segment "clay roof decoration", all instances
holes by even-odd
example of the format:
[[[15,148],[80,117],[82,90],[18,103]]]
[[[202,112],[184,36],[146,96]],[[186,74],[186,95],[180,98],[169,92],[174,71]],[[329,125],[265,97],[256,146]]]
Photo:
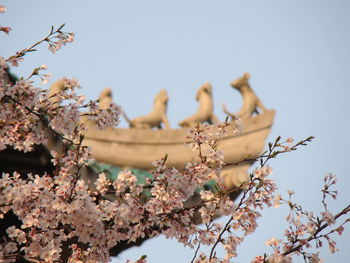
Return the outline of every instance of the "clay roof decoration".
[[[102,109],[108,109],[113,101],[112,96],[112,90],[110,88],[106,88],[100,93],[99,98],[99,108]]]
[[[179,126],[186,128],[193,126],[194,126],[198,123],[204,123],[206,122],[210,124],[220,122],[214,113],[213,99],[212,92],[212,87],[210,83],[206,82],[201,86],[197,92],[196,96],[196,100],[199,102],[199,106],[197,112],[180,122],[179,121]]]
[[[119,167],[131,167],[150,172],[153,168],[152,162],[168,154],[167,164],[170,168],[173,166],[181,171],[188,162],[194,162],[198,161],[198,155],[183,143],[186,141],[187,129],[150,129],[159,125],[152,125],[152,117],[156,116],[155,106],[151,113],[145,116],[136,118],[132,128],[112,128],[105,130],[98,130],[91,126],[85,133],[84,144],[92,147],[92,151],[95,158],[100,162]],[[227,136],[218,141],[218,146],[225,154],[224,162],[228,164],[240,163],[237,165],[229,165],[224,168],[222,173],[226,186],[230,189],[238,187],[249,178],[247,171],[253,162],[244,160],[249,159],[253,159],[260,155],[264,148],[266,139],[270,131],[274,117],[274,110],[269,110],[264,107],[261,102],[248,83],[249,78],[249,74],[245,73],[243,76],[233,81],[231,85],[240,92],[243,98],[243,103],[239,114],[226,113],[234,119],[241,116],[242,129],[240,134],[236,135],[232,132]],[[191,126],[197,123],[218,121],[213,112],[212,91],[212,86],[208,83],[204,83],[198,91],[196,97],[199,102],[199,107],[196,113],[180,123],[185,127]],[[159,116],[166,112],[166,103],[163,103],[162,113],[158,115],[158,124],[161,118]],[[253,115],[258,109],[262,109],[261,114]],[[156,97],[154,105],[158,102]]]
[[[237,116],[241,118],[247,118],[253,115],[253,113],[259,114],[258,108],[259,109],[263,112],[268,110],[264,107],[264,106],[261,101],[255,93],[248,82],[250,78],[250,74],[246,72],[243,76],[231,82],[231,86],[235,89],[236,89],[241,93],[243,100],[243,104],[240,110],[236,115],[232,113],[227,110],[225,105],[223,104],[223,112],[232,118],[236,118]]]
[[[251,117],[254,113],[259,114],[258,108],[263,113],[268,110],[262,103],[249,84],[250,74],[247,72],[240,77],[231,82],[231,87],[239,91],[243,99],[243,104],[239,112],[235,114],[230,112],[226,107],[223,103],[223,112],[232,119]],[[166,90],[163,89],[155,96],[152,111],[148,114],[130,120],[124,111],[123,114],[130,128],[140,128],[144,129],[151,128],[155,128],[162,129],[162,123],[167,130],[171,128],[166,114],[167,110],[167,106],[169,98]],[[214,113],[214,109],[212,91],[212,86],[209,82],[205,82],[198,90],[195,97],[199,104],[197,112],[185,119],[179,122],[179,126],[186,128],[196,125],[198,123],[207,123],[212,124],[220,121]],[[112,92],[110,88],[106,88],[100,93],[99,100],[99,107],[106,110],[113,101],[112,96]],[[58,81],[51,86],[50,93],[57,91],[60,81]]]
[[[196,154],[184,145],[186,138],[186,129],[174,129],[152,130],[151,127],[160,127],[160,121],[168,120],[165,115],[168,98],[166,91],[162,90],[154,100],[154,108],[150,114],[142,117],[135,118],[135,125],[133,129],[117,128],[99,131],[94,128],[93,122],[85,133],[85,145],[92,146],[93,154],[97,161],[103,163],[118,167],[131,167],[145,171],[150,171],[154,168],[151,163],[156,160],[168,153],[167,165],[182,170],[187,162],[194,162],[198,160]],[[247,159],[253,159],[261,153],[264,147],[266,138],[270,131],[274,116],[274,111],[266,109],[249,84],[250,75],[246,72],[243,76],[233,81],[231,85],[241,93],[243,98],[243,104],[238,114],[233,114],[224,109],[228,115],[234,118],[238,115],[242,118],[242,132],[238,135],[230,135],[223,138],[219,141],[219,148],[225,152],[225,163],[232,164],[239,162],[238,165],[226,166],[222,173],[225,183],[229,188],[238,186],[248,179],[247,170],[253,161],[241,161]],[[198,91],[196,98],[199,102],[198,112],[181,122],[185,127],[193,125],[197,122],[216,122],[217,118],[213,113],[212,88],[209,83],[204,83]],[[111,89],[104,89],[100,96],[100,108],[107,108],[112,101],[112,93]],[[143,122],[154,115],[160,107],[162,111],[158,116],[158,124],[153,125]],[[58,81],[49,89],[51,94],[59,91],[62,87],[62,82]],[[258,109],[262,110],[261,114],[254,116]]]
[[[123,114],[125,118],[129,124],[130,128],[157,128],[161,129],[162,128],[161,124],[165,125],[166,130],[171,128],[166,115],[167,110],[168,98],[169,100],[168,95],[166,89],[162,89],[156,96],[154,100],[152,111],[149,114],[135,118],[131,120],[129,119],[125,113],[125,111]],[[101,97],[102,93],[100,96]]]

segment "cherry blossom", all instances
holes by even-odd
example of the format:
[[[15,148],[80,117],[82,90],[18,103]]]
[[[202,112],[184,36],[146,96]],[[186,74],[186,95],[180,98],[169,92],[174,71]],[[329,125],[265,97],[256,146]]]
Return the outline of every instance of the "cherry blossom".
[[[6,7],[4,5],[0,5],[0,13],[5,13],[6,11]]]

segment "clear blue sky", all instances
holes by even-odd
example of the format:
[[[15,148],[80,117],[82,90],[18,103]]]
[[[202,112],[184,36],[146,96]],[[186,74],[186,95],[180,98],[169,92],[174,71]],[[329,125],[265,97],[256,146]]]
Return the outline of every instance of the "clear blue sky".
[[[130,118],[144,114],[150,110],[153,97],[160,89],[167,88],[170,98],[168,115],[173,128],[181,120],[194,112],[198,108],[194,98],[197,88],[206,80],[213,84],[216,113],[222,119],[221,105],[224,101],[231,111],[238,111],[242,102],[238,93],[230,88],[229,83],[247,70],[252,74],[251,84],[266,106],[277,110],[277,114],[270,141],[279,135],[299,139],[312,135],[317,138],[311,145],[273,161],[274,175],[282,194],[292,188],[296,193],[296,197],[307,209],[319,211],[322,179],[325,174],[331,172],[339,177],[339,198],[333,208],[334,213],[350,201],[349,153],[350,48],[350,2],[346,0],[331,1],[321,0],[303,0],[287,1],[267,0],[235,1],[231,0],[213,1],[206,0],[148,1],[78,1],[9,1],[3,0],[1,4],[7,5],[7,13],[0,16],[0,24],[10,26],[14,29],[10,36],[0,37],[0,55],[6,57],[38,40],[47,33],[51,25],[67,24],[66,30],[77,32],[77,40],[53,55],[43,47],[37,52],[28,56],[22,66],[15,71],[20,75],[28,75],[34,67],[46,63],[54,79],[66,76],[79,78],[83,87],[82,92],[90,98],[97,98],[100,90],[106,87],[113,87],[115,101],[124,107]],[[272,251],[263,242],[273,236],[279,237],[283,236],[284,221],[287,211],[283,209],[267,209],[259,223],[261,227],[238,248],[239,258],[233,262],[250,262],[253,256]],[[159,238],[148,242],[139,249],[130,249],[119,258],[122,263],[128,258],[135,260],[142,254],[147,254],[151,262],[190,262],[194,251],[184,249],[174,241]],[[326,262],[347,262],[350,257],[350,229],[341,237],[339,254],[331,255],[324,248],[322,255]],[[304,262],[299,258],[294,262]]]

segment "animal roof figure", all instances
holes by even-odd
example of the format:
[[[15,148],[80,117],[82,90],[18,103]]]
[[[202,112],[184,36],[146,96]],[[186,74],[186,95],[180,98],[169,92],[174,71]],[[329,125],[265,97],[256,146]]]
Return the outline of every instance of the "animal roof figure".
[[[112,95],[112,90],[110,88],[106,88],[100,93],[99,98],[99,108],[103,110],[109,109],[112,102],[113,102]]]
[[[156,127],[160,129],[162,128],[161,124],[163,123],[165,126],[165,128],[169,129],[170,127],[167,116],[166,117],[168,99],[169,100],[167,92],[165,89],[162,89],[156,96],[153,103],[153,107],[151,112],[149,114],[142,116],[136,118],[131,120],[127,117],[125,113],[124,112],[124,116],[131,128],[151,128]]]
[[[264,106],[261,101],[252,89],[249,83],[250,75],[249,73],[244,73],[243,76],[231,82],[231,86],[236,89],[240,92],[243,98],[243,104],[240,110],[237,114],[234,114],[230,112],[226,109],[225,105],[223,105],[223,111],[229,116],[233,118],[237,118],[237,115],[242,118],[246,118],[251,116],[254,113],[258,114],[258,108],[263,111],[263,112],[267,110]]]
[[[48,96],[50,99],[51,103],[59,103],[59,99],[56,97],[54,97],[52,96],[64,90],[65,86],[63,79],[60,79],[58,80],[52,84],[48,90]]]
[[[213,104],[212,87],[210,83],[206,82],[201,86],[197,92],[196,96],[196,100],[199,101],[199,107],[196,113],[187,118],[180,122],[179,123],[180,126],[185,128],[193,126],[197,124],[198,123],[202,123],[207,122],[211,124],[218,122],[218,119],[213,112],[214,107]]]

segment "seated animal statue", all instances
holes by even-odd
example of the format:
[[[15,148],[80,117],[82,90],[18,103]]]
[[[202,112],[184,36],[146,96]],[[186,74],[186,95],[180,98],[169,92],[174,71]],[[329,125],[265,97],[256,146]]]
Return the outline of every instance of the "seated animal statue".
[[[52,96],[62,91],[66,88],[65,80],[63,79],[59,79],[51,85],[48,91],[48,96],[51,103],[60,103],[58,98],[54,96]],[[112,90],[109,88],[105,88],[100,94],[98,101],[99,101],[98,105],[100,110],[105,110],[110,108],[110,104],[113,102],[112,95]],[[81,116],[81,121],[88,125],[90,128],[96,125],[96,122],[91,120],[88,116]]]
[[[60,100],[56,97],[53,96],[63,90],[64,90],[65,86],[63,79],[60,79],[58,80],[50,86],[47,93],[48,97],[52,104],[58,103],[59,101]]]
[[[80,86],[78,81],[74,80],[75,79],[70,80],[65,77],[60,79],[59,79],[51,85],[49,89],[47,90],[47,94],[49,101],[53,104],[58,103],[56,104],[60,104],[62,99],[65,97],[59,96],[54,96],[57,95],[63,91],[68,91],[72,89],[74,87],[78,87]]]
[[[197,92],[196,96],[196,100],[199,101],[199,107],[196,113],[180,122],[179,123],[180,126],[184,128],[194,126],[198,123],[202,123],[207,122],[211,124],[218,122],[218,119],[213,112],[214,106],[213,108],[213,104],[212,87],[210,83],[206,82],[201,86]]]
[[[258,108],[263,111],[267,110],[264,106],[261,101],[252,89],[249,83],[248,82],[250,77],[250,73],[244,73],[244,75],[236,80],[232,81],[231,86],[236,89],[240,92],[243,98],[243,104],[240,110],[237,114],[234,114],[230,112],[226,109],[225,105],[223,105],[223,110],[226,114],[232,118],[236,118],[237,116],[241,118],[245,118],[249,117],[254,113],[258,114]]]
[[[171,128],[166,115],[168,99],[167,91],[163,88],[156,96],[154,100],[153,107],[152,111],[149,114],[142,116],[136,118],[131,120],[127,117],[125,113],[124,112],[124,116],[128,123],[131,128],[151,128],[155,127],[161,129],[162,127],[162,122],[167,130],[168,129]]]
[[[99,107],[101,110],[105,110],[110,108],[111,103],[113,102],[112,95],[112,90],[110,88],[106,88],[100,93],[99,98]]]

